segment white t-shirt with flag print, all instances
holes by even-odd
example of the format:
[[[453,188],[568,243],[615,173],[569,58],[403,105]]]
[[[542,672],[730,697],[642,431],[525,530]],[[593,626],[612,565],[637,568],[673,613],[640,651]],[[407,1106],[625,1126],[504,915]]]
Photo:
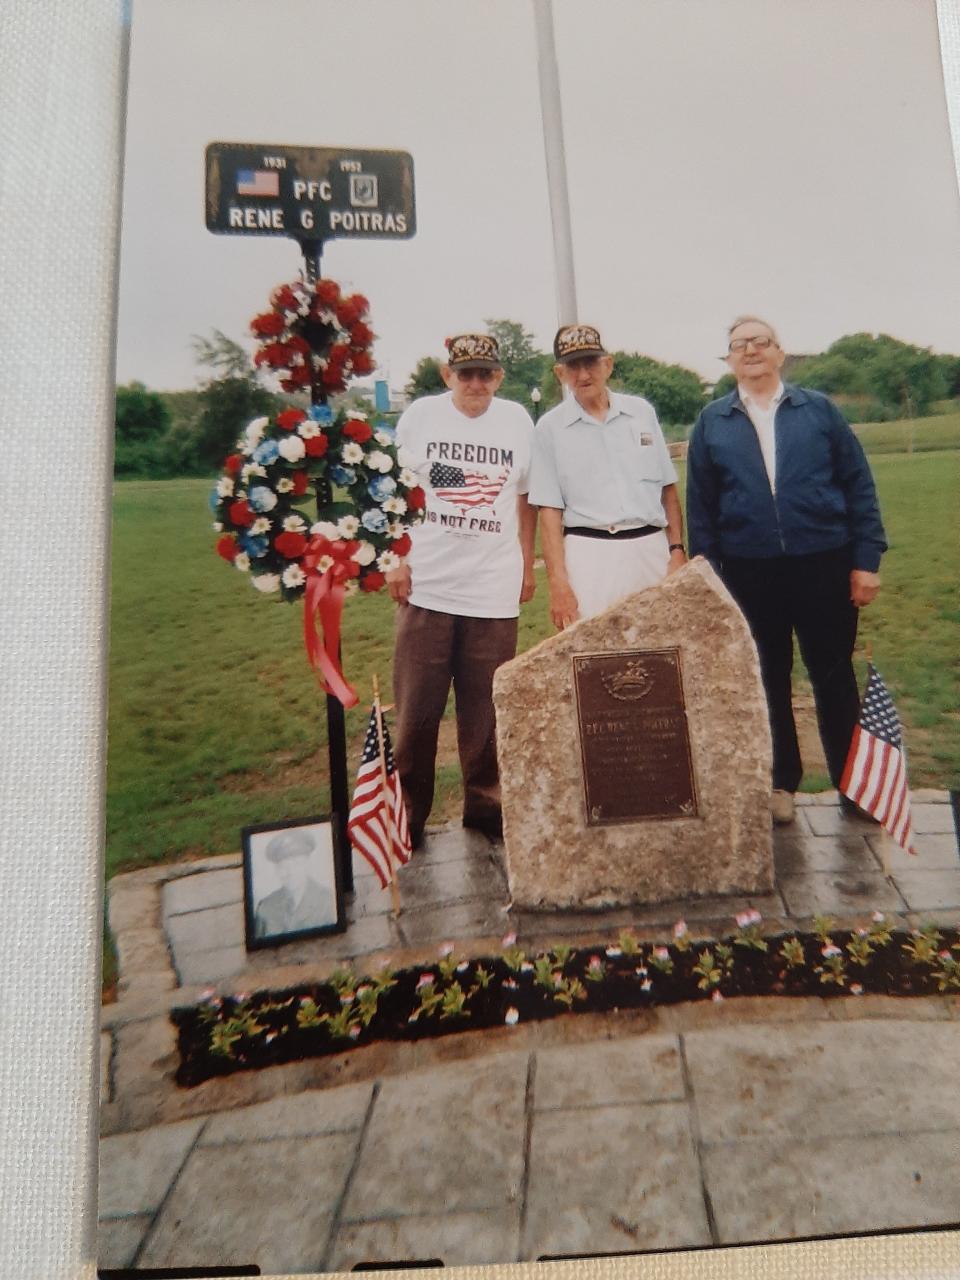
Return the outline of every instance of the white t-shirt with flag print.
[[[518,616],[523,567],[518,525],[517,498],[527,492],[533,424],[525,409],[513,402],[494,398],[485,413],[472,419],[456,409],[450,392],[418,400],[401,415],[396,432],[402,465],[415,471],[426,496],[425,520],[411,531],[412,546],[408,558],[412,579],[410,603],[425,609],[471,617],[509,618]]]

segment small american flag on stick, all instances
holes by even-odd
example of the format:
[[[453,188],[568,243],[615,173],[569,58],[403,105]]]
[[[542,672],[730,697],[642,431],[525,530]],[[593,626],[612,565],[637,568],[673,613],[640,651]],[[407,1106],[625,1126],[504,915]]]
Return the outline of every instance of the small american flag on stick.
[[[372,708],[347,825],[351,844],[369,863],[380,880],[382,888],[394,880],[394,865],[408,863],[411,852],[411,843],[407,817],[386,723],[382,721],[384,758],[382,768],[378,732],[378,706],[377,702]]]
[[[433,463],[429,475],[429,481],[439,499],[463,508],[483,505],[492,507],[508,477],[508,472],[504,471],[494,479],[481,472],[472,472],[441,463]]]
[[[901,847],[913,854],[910,802],[901,724],[889,692],[875,667],[868,662],[868,679],[862,702],[859,721],[855,728],[846,764],[840,783],[840,790],[862,809],[876,819]]]

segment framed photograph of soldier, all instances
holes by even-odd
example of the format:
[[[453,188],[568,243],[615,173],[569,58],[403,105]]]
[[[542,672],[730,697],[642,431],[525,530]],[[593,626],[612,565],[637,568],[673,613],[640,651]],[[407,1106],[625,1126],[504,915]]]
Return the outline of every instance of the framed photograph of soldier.
[[[333,816],[245,827],[242,834],[245,925],[245,944],[248,951],[342,931],[346,928],[339,868],[337,824]]]

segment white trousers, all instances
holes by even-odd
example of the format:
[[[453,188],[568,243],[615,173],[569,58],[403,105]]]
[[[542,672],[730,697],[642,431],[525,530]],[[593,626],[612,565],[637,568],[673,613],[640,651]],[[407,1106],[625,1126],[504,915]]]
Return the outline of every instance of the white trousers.
[[[578,601],[580,619],[592,617],[603,612],[620,598],[657,584],[665,578],[669,561],[668,541],[665,530],[634,539],[600,539],[568,534],[563,541],[567,574]]]

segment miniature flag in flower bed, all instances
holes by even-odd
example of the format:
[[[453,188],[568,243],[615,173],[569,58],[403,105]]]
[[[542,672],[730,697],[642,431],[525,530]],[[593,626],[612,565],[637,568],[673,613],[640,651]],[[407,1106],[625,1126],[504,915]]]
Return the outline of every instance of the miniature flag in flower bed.
[[[840,791],[878,822],[908,852],[913,854],[910,801],[901,724],[890,694],[873,663],[868,665],[868,678],[859,717],[840,784]]]
[[[172,1010],[180,1055],[177,1083],[188,1088],[214,1076],[352,1050],[378,1041],[409,1040],[483,1028],[509,1029],[569,1012],[623,1010],[699,1000],[727,1000],[742,995],[855,997],[868,992],[896,996],[960,993],[960,930],[927,925],[909,932],[894,931],[891,922],[877,912],[867,926],[838,930],[830,920],[817,920],[815,932],[762,937],[766,949],[758,949],[754,918],[724,939],[697,941],[684,946],[641,943],[626,930],[615,945],[575,950],[561,943],[528,957],[509,936],[499,957],[459,958],[448,943],[431,964],[359,978],[350,972],[335,973],[327,983],[279,993],[216,997],[211,992],[198,1006]]]
[[[378,729],[378,708],[375,704],[371,711],[347,827],[351,844],[368,862],[385,888],[394,877],[394,864],[407,864],[411,855],[411,840],[406,812],[386,722],[381,716],[385,768],[381,768]]]

